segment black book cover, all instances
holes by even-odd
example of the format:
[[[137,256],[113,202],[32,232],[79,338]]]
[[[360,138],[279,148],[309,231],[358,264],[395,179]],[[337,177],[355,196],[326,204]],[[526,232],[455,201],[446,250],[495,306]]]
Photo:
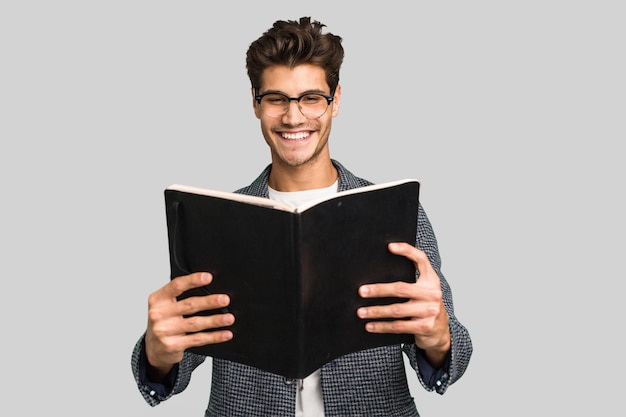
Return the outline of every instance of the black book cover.
[[[171,270],[171,278],[199,271],[208,271],[215,277],[210,285],[186,292],[181,298],[216,293],[227,293],[232,301],[226,310],[235,315],[235,322],[230,328],[235,336],[229,342],[189,349],[193,352],[242,363],[290,378],[304,378],[327,362],[346,354],[370,348],[413,341],[412,335],[372,334],[365,331],[365,322],[356,315],[358,307],[402,301],[395,299],[362,299],[357,292],[362,284],[400,281],[415,282],[415,267],[408,259],[389,253],[386,243],[400,241],[415,244],[417,223],[419,184],[418,180],[402,180],[341,192],[295,211],[269,199],[176,185],[166,188],[165,197]]]

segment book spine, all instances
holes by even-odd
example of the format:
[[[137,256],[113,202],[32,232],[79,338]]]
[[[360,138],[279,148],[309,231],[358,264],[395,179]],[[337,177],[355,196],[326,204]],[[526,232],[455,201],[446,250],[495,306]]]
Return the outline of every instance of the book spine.
[[[292,251],[293,269],[295,272],[295,291],[294,298],[296,307],[295,308],[296,338],[295,342],[296,355],[295,355],[297,362],[296,367],[299,375],[305,366],[305,329],[306,327],[304,309],[304,301],[303,280],[304,274],[302,270],[302,256],[301,252],[302,244],[302,213],[296,212],[293,216]]]

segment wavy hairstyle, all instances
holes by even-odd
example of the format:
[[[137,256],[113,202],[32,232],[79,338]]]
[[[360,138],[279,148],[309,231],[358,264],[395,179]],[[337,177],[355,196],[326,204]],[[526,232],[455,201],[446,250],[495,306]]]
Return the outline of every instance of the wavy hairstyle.
[[[253,88],[257,90],[261,88],[261,77],[264,70],[272,65],[284,65],[291,68],[303,64],[310,64],[320,66],[325,72],[327,82],[333,95],[339,82],[339,75],[340,67],[343,61],[344,51],[341,44],[342,38],[331,33],[321,33],[325,25],[308,17],[303,17],[296,21],[287,21],[279,20],[259,38],[252,42],[246,54],[246,68]]]

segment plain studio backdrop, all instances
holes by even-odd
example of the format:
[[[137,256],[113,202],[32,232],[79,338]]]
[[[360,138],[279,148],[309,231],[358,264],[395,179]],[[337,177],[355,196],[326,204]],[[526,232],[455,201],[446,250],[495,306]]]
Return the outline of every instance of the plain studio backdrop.
[[[250,183],[270,160],[254,114],[244,60],[247,46],[276,20],[312,16],[344,39],[346,54],[341,76],[342,106],[330,140],[331,154],[358,175],[379,183],[412,176],[422,181],[421,199],[439,239],[444,273],[453,288],[456,313],[471,333],[475,351],[465,376],[443,396],[424,391],[410,372],[411,390],[422,416],[622,415],[624,359],[618,337],[624,316],[620,291],[623,279],[624,230],[625,50],[624,9],[620,1],[326,2],[276,2],[130,1],[4,1],[0,7],[0,167],[3,185],[0,224],[2,247],[2,415],[203,416],[210,392],[210,361],[197,370],[187,391],[152,409],[137,392],[130,368],[131,350],[146,326],[147,295],[169,280],[163,188],[178,183],[230,191]]]

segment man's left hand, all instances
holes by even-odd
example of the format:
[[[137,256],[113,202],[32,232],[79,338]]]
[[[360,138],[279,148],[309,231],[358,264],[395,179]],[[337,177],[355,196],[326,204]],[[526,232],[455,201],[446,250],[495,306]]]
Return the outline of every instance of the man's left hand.
[[[372,306],[359,308],[357,313],[360,318],[370,320],[366,325],[366,330],[373,333],[402,333],[414,335],[416,345],[424,351],[427,358],[433,367],[439,367],[444,361],[446,356],[450,349],[450,334],[447,311],[445,310],[439,277],[433,268],[424,252],[407,243],[391,243],[387,246],[390,252],[397,255],[404,256],[413,262],[420,275],[415,283],[400,282],[371,284],[360,287],[359,294],[364,298],[398,297],[408,299],[406,302],[388,305]],[[386,321],[376,321],[376,319],[398,319]]]

